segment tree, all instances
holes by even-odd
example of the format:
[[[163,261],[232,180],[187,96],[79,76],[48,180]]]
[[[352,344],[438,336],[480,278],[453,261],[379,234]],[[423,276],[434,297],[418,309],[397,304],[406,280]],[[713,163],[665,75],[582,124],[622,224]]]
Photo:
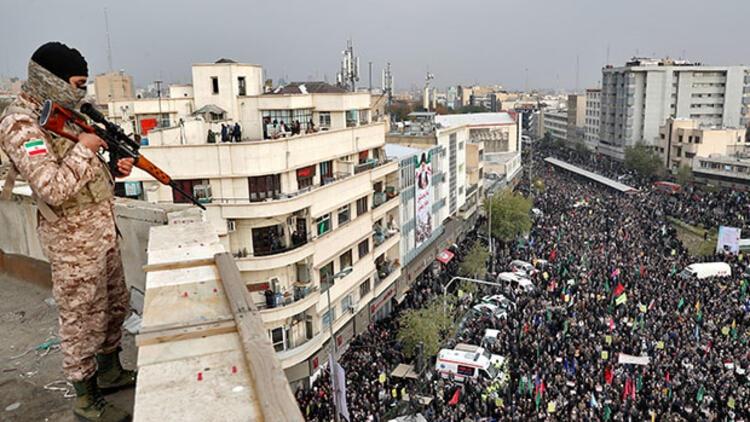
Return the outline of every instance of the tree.
[[[500,193],[493,196],[484,201],[485,210],[491,215],[490,230],[493,237],[495,237],[507,243],[513,240],[518,236],[527,232],[531,229],[532,222],[530,216],[530,211],[532,207],[532,201],[520,194],[509,190],[505,190]]]
[[[460,272],[462,276],[476,278],[480,275],[482,275],[486,272],[487,266],[487,261],[490,255],[488,250],[477,241],[465,257],[459,268]]]
[[[691,167],[683,165],[679,167],[676,176],[676,180],[678,184],[683,185],[690,183],[693,179],[693,173]]]
[[[641,175],[649,178],[661,174],[663,171],[662,159],[648,146],[639,142],[634,146],[625,148],[625,156],[624,163],[626,167],[635,171]]]
[[[397,336],[398,341],[400,341],[404,347],[404,353],[410,357],[414,357],[416,346],[421,342],[424,347],[424,358],[428,359],[437,354],[444,340],[453,335],[454,328],[453,313],[443,313],[443,303],[439,297],[432,300],[424,307],[405,311],[401,318],[401,324]]]

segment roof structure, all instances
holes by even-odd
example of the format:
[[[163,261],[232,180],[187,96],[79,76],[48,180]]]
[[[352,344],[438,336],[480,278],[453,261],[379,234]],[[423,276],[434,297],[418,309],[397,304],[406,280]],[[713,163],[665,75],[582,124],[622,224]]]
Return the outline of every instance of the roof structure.
[[[485,113],[453,114],[449,115],[440,115],[436,116],[436,123],[437,123],[444,127],[453,127],[467,125],[470,127],[483,127],[488,126],[511,125],[516,124],[515,120],[508,112],[487,112]]]
[[[349,92],[345,89],[322,81],[315,81],[311,82],[294,82],[278,87],[269,94],[309,94],[332,93],[342,94]]]
[[[213,104],[208,104],[204,106],[193,112],[193,115],[205,114],[209,113],[216,114],[222,114],[226,113],[226,111],[219,107]]]
[[[386,143],[385,146],[385,151],[386,155],[389,159],[391,158],[402,159],[406,158],[420,154],[423,150],[416,148],[405,146],[400,144]]]
[[[231,59],[225,58],[221,58],[214,63],[219,64],[236,64],[237,62]]]
[[[570,164],[558,159],[552,157],[548,157],[544,159],[546,162],[561,168],[585,177],[609,187],[617,190],[623,193],[631,193],[638,192],[638,189],[632,187],[600,175]]]

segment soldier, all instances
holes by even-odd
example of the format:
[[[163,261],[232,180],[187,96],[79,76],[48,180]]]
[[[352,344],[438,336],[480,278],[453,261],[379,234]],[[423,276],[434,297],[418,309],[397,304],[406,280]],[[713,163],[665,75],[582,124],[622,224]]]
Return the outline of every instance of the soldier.
[[[51,265],[54,298],[59,308],[59,333],[63,355],[63,371],[75,387],[76,395],[74,414],[84,421],[130,421],[129,413],[108,403],[103,397],[103,392],[135,385],[136,372],[122,369],[119,357],[122,324],[129,310],[129,294],[126,288],[113,211],[113,179],[98,153],[100,148],[106,148],[105,142],[94,134],[80,133],[76,144],[43,129],[37,124],[43,101],[49,99],[74,110],[84,96],[88,71],[86,61],[78,51],[58,42],[50,42],[40,47],[33,55],[28,67],[28,78],[19,95],[0,118],[0,146],[10,159],[13,168],[4,190],[7,195],[16,173],[25,179],[31,187],[39,209],[38,232],[43,249]],[[117,164],[121,177],[131,174],[133,159],[120,159]]]

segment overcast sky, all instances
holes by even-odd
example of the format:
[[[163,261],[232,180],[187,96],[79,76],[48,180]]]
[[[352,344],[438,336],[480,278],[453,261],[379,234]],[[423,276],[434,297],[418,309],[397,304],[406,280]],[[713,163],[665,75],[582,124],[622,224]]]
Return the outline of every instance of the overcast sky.
[[[610,63],[619,64],[637,54],[688,58],[710,64],[750,64],[750,44],[746,36],[750,18],[750,0],[513,0],[388,0],[376,1],[344,0],[204,0],[0,0],[0,75],[25,77],[27,61],[34,49],[46,41],[59,40],[80,49],[89,62],[90,74],[108,71],[104,7],[108,9],[114,69],[122,69],[133,75],[139,87],[159,78],[169,82],[190,82],[190,64],[198,62],[212,62],[222,57],[263,65],[269,78],[288,80],[335,79],[342,51],[351,36],[361,63],[361,85],[368,85],[367,62],[373,61],[373,85],[380,86],[380,70],[390,60],[398,91],[422,84],[426,70],[434,74],[436,87],[458,84],[501,84],[508,88],[540,88],[574,89],[576,85],[576,57],[580,59],[579,88],[597,86],[609,47]]]

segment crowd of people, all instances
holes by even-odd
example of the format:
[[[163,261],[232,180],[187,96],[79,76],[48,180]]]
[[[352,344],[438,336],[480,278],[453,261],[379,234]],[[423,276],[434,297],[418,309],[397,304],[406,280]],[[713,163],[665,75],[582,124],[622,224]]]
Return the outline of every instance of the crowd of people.
[[[515,309],[503,318],[483,314],[467,320],[451,343],[481,344],[486,328],[499,330],[498,340],[487,347],[507,360],[504,382],[479,378],[460,383],[442,379],[432,370],[416,383],[402,384],[383,375],[405,359],[396,338],[399,313],[405,308],[422,306],[457,271],[453,266],[438,276],[421,279],[392,317],[373,325],[367,333],[355,339],[341,360],[346,371],[349,408],[352,421],[381,421],[407,393],[433,397],[429,404],[415,408],[429,421],[552,420],[701,420],[750,420],[750,283],[745,277],[750,255],[736,254],[693,257],[678,239],[668,216],[708,228],[732,224],[745,230],[750,201],[746,195],[730,191],[707,192],[689,187],[671,195],[652,188],[651,181],[627,171],[617,162],[544,146],[535,148],[534,175],[544,180],[544,190],[535,194],[534,205],[541,212],[534,216],[534,226],[525,241],[504,243],[491,258],[495,268],[505,272],[513,259],[542,264],[530,277],[536,287],[533,293],[521,293],[506,289],[479,291],[474,300],[485,294],[503,293],[515,301]],[[332,420],[329,380],[325,374],[308,390],[297,391],[299,403],[309,421]],[[544,164],[542,158],[551,155],[639,188],[639,193],[624,195],[596,183]],[[698,261],[725,261],[733,268],[731,277],[701,279],[681,277],[683,267]],[[472,231],[457,252],[479,239]]]

